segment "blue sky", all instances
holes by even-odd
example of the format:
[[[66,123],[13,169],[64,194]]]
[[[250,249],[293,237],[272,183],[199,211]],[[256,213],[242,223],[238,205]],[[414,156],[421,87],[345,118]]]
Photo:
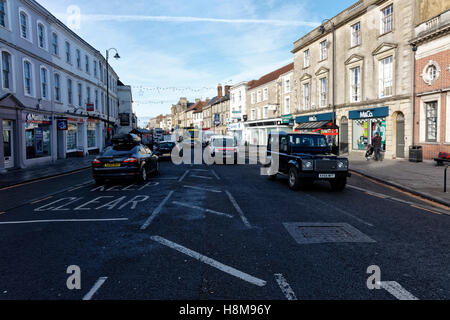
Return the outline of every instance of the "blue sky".
[[[129,1],[117,0],[37,0],[45,7],[64,22],[68,22],[68,8],[72,5],[79,7],[81,13],[80,28],[74,31],[96,48],[104,53],[106,49],[113,47],[117,48],[122,58],[111,63],[123,82],[133,86],[134,108],[138,116],[143,119],[170,112],[171,105],[177,102],[181,95],[191,100],[215,96],[217,83],[230,84],[259,78],[266,73],[293,61],[292,49],[293,42],[311,30],[323,20],[331,17],[352,4],[356,0],[308,0],[189,0],[162,0],[158,1],[140,0]]]

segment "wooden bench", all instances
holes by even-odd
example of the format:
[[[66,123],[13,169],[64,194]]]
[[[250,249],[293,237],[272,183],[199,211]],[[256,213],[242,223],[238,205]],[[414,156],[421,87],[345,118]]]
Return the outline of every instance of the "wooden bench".
[[[450,153],[448,153],[440,152],[438,158],[435,158],[434,160],[438,166],[442,166],[445,163],[450,163]]]

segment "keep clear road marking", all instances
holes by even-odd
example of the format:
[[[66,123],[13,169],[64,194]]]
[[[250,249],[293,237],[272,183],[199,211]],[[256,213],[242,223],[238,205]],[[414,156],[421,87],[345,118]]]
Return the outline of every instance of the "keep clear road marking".
[[[214,178],[210,177],[209,177],[197,175],[192,174],[191,177],[199,178],[203,179],[207,179],[211,180]]]
[[[211,189],[198,187],[185,185],[184,184],[184,188],[188,188],[198,190],[211,192],[216,193],[220,193],[223,191]]]
[[[148,228],[148,227],[159,214],[164,206],[170,198],[173,195],[174,191],[170,191],[170,192],[168,195],[153,212],[152,214],[144,224],[143,226],[142,224],[141,230],[144,230]]]
[[[405,289],[398,283],[394,281],[383,281],[379,283],[381,287],[387,291],[399,300],[420,300],[417,298]]]
[[[88,293],[84,296],[82,300],[91,300],[91,299],[93,296],[99,289],[104,283],[108,278],[106,277],[100,277],[95,284]]]
[[[229,191],[226,191],[227,194],[230,200],[235,208],[239,214],[242,220],[246,227],[251,228],[253,228],[252,227],[247,219],[244,214],[242,210],[239,206],[237,202],[234,197],[233,197]]]
[[[182,182],[187,175],[189,174],[190,170],[186,170],[186,171],[183,175],[178,181],[178,182]]]
[[[221,180],[217,173],[216,174],[215,170],[211,170],[212,174],[214,175],[217,180]]]
[[[126,218],[114,218],[110,219],[76,219],[46,220],[38,220],[22,221],[18,221],[0,222],[0,225],[4,225],[23,224],[44,223],[51,223],[72,222],[101,222],[122,221],[127,221],[130,219]]]
[[[279,286],[281,290],[285,296],[288,300],[298,300],[294,292],[291,287],[282,274],[275,274],[275,279]]]
[[[204,208],[199,207],[176,201],[171,202],[176,205],[177,205],[193,209],[199,210],[204,212],[209,213],[215,214],[220,216],[224,216],[228,218],[233,218],[233,216],[225,213],[219,212],[212,210]]]
[[[175,243],[168,240],[159,236],[152,236],[151,239],[163,245],[173,249],[179,252],[197,260],[233,276],[255,285],[261,287],[266,286],[266,281],[262,280],[240,271],[232,267],[223,264],[215,260]]]

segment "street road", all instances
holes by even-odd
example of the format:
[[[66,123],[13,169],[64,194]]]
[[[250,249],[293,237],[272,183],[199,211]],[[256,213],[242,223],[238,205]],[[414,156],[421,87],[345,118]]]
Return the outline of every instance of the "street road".
[[[242,165],[238,166],[174,165],[170,162],[162,162],[160,175],[143,184],[119,183],[96,187],[92,179],[90,170],[0,190],[0,300],[15,299],[228,299],[257,300],[274,299],[450,299],[450,217],[447,210],[355,175],[349,179],[348,189],[341,193],[332,193],[327,183],[316,183],[312,189],[296,192],[290,191],[284,176],[272,182],[259,174],[259,166]],[[68,290],[66,283],[68,278],[67,267],[76,265],[81,269],[81,289]],[[372,273],[366,273],[370,266],[380,267],[379,289],[369,290],[367,282]]]

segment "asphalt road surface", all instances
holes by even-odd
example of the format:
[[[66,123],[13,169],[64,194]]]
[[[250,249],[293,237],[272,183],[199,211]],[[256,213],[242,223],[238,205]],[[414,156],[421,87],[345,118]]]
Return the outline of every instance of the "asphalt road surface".
[[[161,174],[142,184],[121,183],[96,187],[88,170],[0,190],[0,300],[19,299],[159,299],[195,300],[222,299],[262,300],[311,299],[450,299],[450,217],[447,210],[355,175],[350,179],[348,188],[342,193],[331,192],[328,183],[316,183],[311,190],[290,191],[284,176],[272,182],[261,175],[257,165],[226,166],[186,165],[176,166],[167,161],[161,164]],[[79,266],[81,289],[68,289],[67,282],[72,273],[67,272],[69,266]],[[377,287],[369,290],[368,280]]]

